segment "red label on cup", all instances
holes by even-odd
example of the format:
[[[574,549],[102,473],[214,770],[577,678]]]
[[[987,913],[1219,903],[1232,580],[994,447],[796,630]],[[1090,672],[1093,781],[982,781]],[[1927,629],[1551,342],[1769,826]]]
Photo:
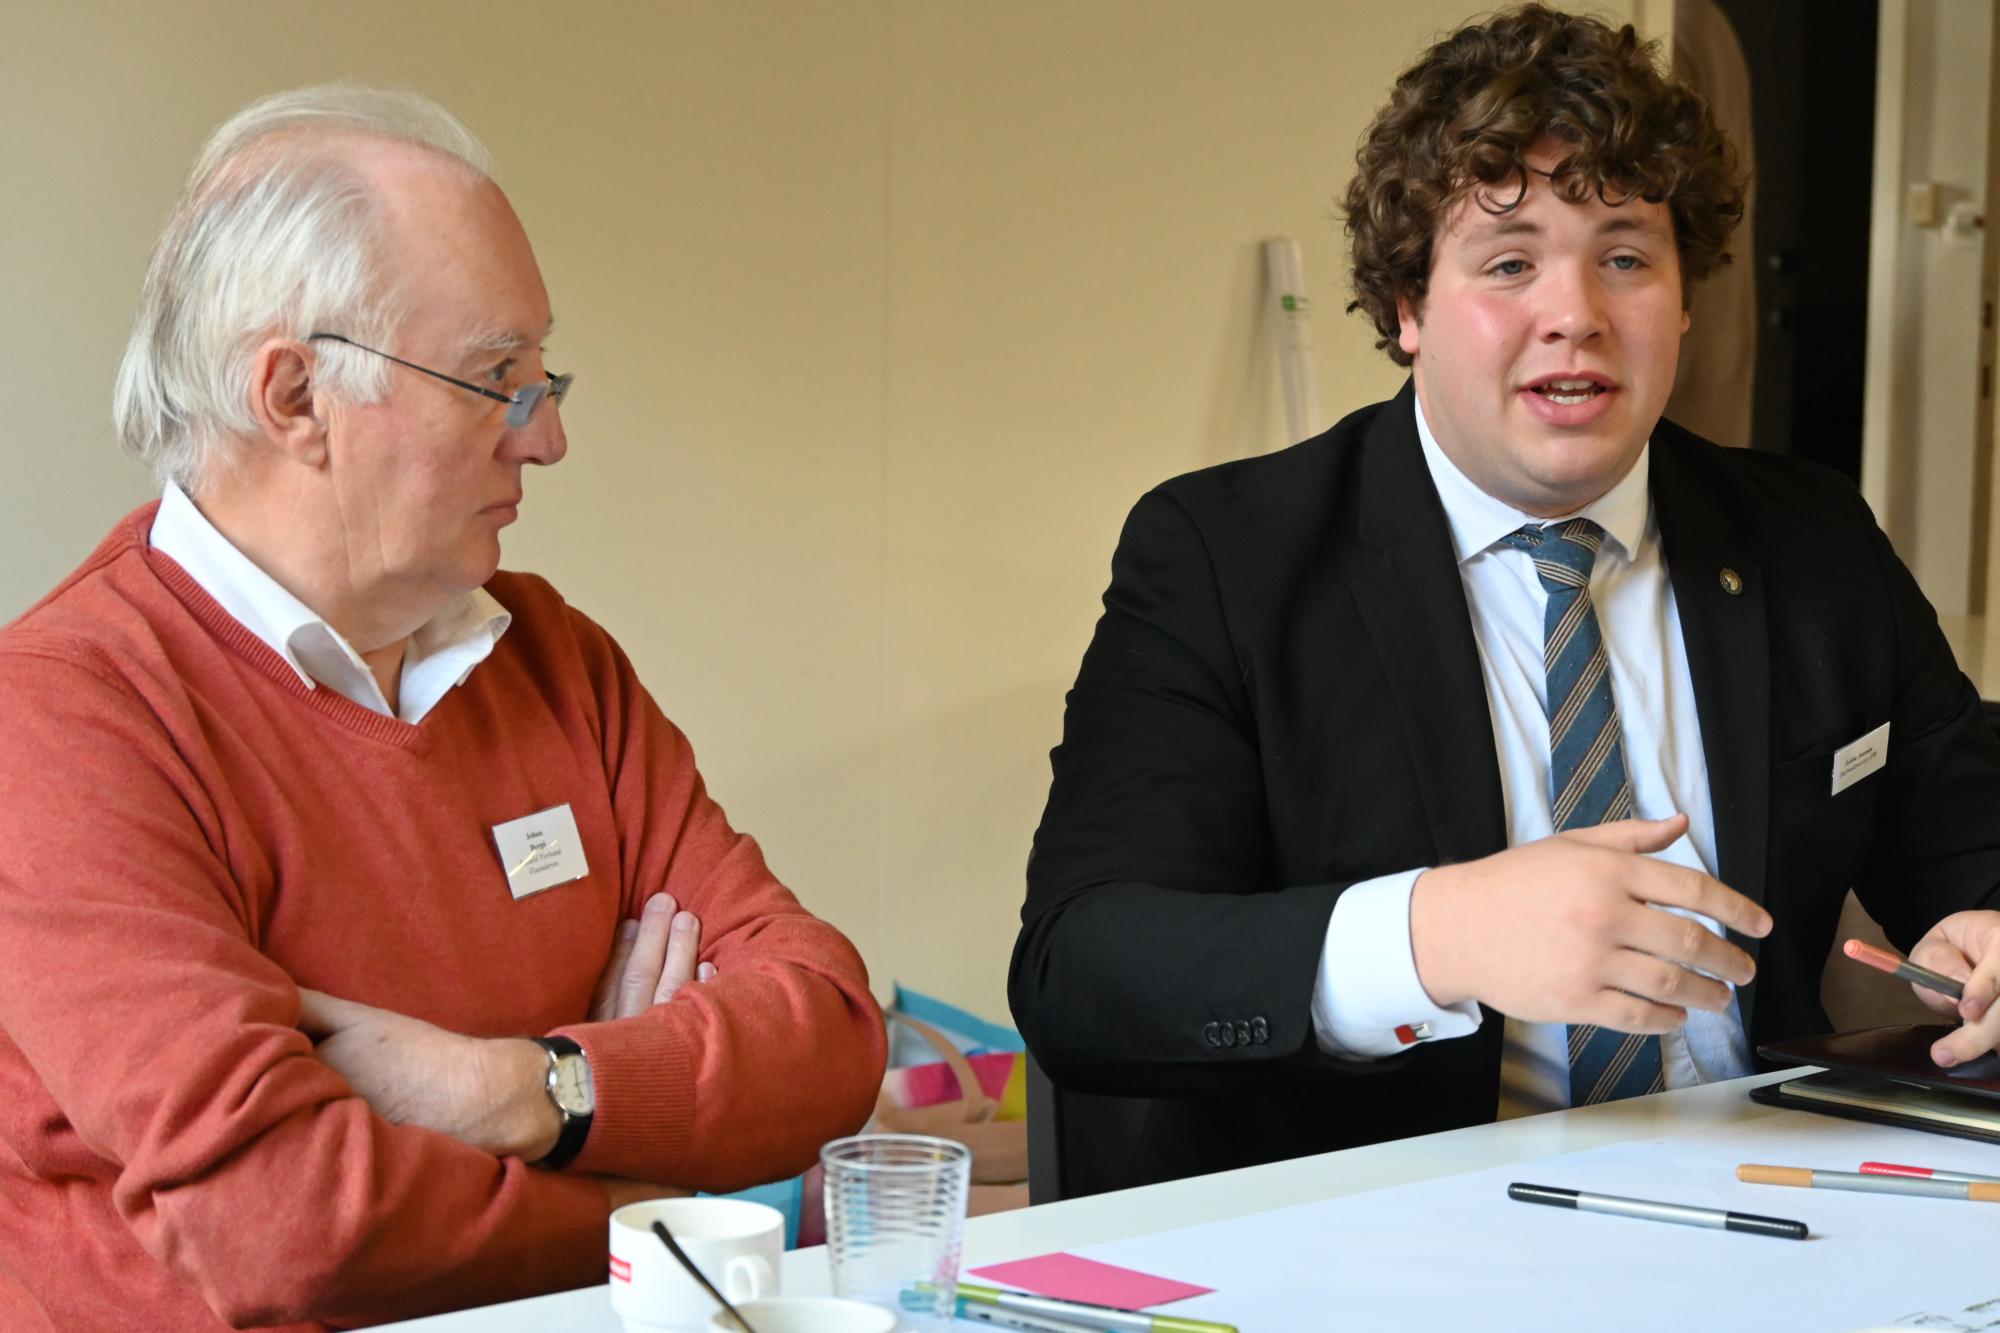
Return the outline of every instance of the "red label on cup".
[[[631,1269],[629,1261],[614,1255],[610,1257],[609,1262],[610,1272],[612,1279],[629,1283],[631,1279]]]

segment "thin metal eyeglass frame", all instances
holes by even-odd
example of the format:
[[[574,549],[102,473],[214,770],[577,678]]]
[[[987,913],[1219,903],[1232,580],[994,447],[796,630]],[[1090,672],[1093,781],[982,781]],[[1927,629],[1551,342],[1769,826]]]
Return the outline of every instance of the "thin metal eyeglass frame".
[[[549,398],[559,407],[573,384],[574,374],[547,373],[547,381],[523,386],[510,395],[451,376],[334,333],[316,331],[307,335],[305,341],[325,340],[338,342],[381,357],[394,363],[495,401],[510,405],[506,420],[510,428],[518,430],[526,426],[544,397]]]

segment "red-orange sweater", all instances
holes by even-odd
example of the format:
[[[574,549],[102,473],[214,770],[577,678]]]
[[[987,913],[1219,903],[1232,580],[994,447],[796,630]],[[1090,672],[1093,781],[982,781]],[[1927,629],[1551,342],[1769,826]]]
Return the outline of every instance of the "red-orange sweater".
[[[0,634],[0,1328],[80,1330],[353,1325],[597,1282],[604,1274],[606,1197],[591,1172],[722,1191],[799,1172],[823,1140],[860,1127],[881,1080],[884,1040],[861,960],[840,933],[805,912],[705,793],[685,737],[661,714],[610,637],[534,577],[498,574],[488,589],[514,616],[495,653],[415,727],[302,684],[281,659],[147,544],[154,505],[128,516],[76,574]],[[586,1150],[567,1173],[546,1173],[374,1115],[296,1031],[302,985],[480,1036],[568,1033],[589,1053],[599,1100]],[[699,917],[717,977],[636,1018],[583,1022],[620,921],[662,888]],[[517,901],[508,892],[491,827],[565,801],[572,808],[590,866],[588,877]]]

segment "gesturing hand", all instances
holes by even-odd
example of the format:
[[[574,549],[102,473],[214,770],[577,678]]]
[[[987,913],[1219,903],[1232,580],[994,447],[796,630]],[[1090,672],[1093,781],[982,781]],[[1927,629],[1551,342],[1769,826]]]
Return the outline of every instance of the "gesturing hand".
[[[1686,830],[1686,818],[1678,814],[1662,821],[1627,820],[1567,832],[1470,862],[1434,869],[1418,877],[1410,901],[1412,947],[1420,981],[1440,1005],[1478,1000],[1516,1018],[1532,1021],[1588,1023],[1628,1032],[1661,1033],[1681,1025],[1689,1008],[1724,1010],[1731,993],[1718,977],[1741,986],[1755,969],[1749,956],[1692,919],[1661,910],[1662,905],[1688,909],[1755,938],[1769,933],[1771,918],[1761,907],[1703,873],[1643,855],[1666,848]]]
[[[705,981],[716,975],[714,964],[697,963],[700,943],[700,923],[692,913],[678,911],[674,898],[662,891],[647,901],[638,920],[624,922],[610,959],[598,981],[590,1015],[592,1022],[633,1016],[658,1003],[667,1002],[679,987],[693,980]]]
[[[1913,988],[1920,1001],[1937,1012],[1963,1020],[1964,1026],[1932,1045],[1932,1060],[1944,1067],[1960,1064],[2000,1047],[2000,1007],[1993,1002],[2000,993],[2000,913],[1988,909],[1956,912],[1940,920],[1911,951],[1910,961],[1963,982],[1963,998],[1958,1002],[1923,988]]]

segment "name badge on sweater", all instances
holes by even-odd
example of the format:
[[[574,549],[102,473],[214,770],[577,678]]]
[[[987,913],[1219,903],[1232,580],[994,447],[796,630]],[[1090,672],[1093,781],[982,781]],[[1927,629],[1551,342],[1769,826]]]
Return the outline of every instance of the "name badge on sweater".
[[[1831,794],[1837,795],[1850,786],[1883,767],[1886,761],[1890,724],[1886,722],[1879,727],[1836,752],[1833,761]]]
[[[581,842],[570,806],[566,803],[492,827],[510,893],[517,900],[586,876],[588,869]]]

